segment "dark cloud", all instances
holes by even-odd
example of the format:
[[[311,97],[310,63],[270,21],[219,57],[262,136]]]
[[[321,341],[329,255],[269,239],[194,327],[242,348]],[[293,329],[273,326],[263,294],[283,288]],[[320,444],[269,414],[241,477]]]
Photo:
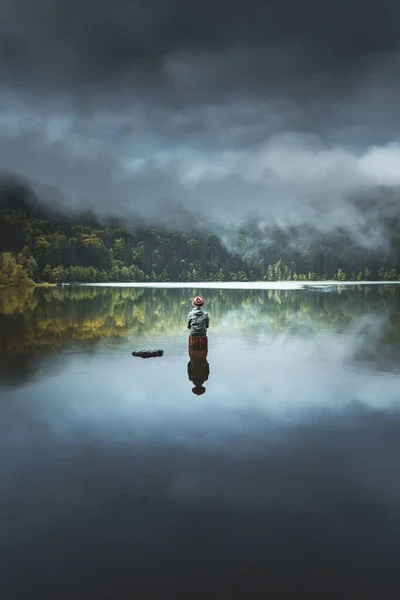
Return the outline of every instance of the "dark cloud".
[[[207,218],[241,220],[250,214],[295,223],[308,218],[323,226],[342,222],[355,227],[358,221],[346,199],[355,188],[399,184],[400,86],[400,9],[394,0],[371,2],[340,0],[328,4],[315,0],[249,0],[240,2],[171,0],[118,0],[99,2],[88,0],[3,0],[0,6],[0,171],[13,173],[59,190],[64,202],[74,206],[90,205],[102,213],[137,214],[161,220],[174,204],[177,216],[201,205]]]
[[[189,88],[204,79],[217,87],[217,91],[239,92],[238,83],[245,82],[256,92],[258,88],[290,89],[306,77],[311,85],[326,84],[330,74],[344,86],[351,85],[355,70],[360,71],[400,50],[400,10],[394,0],[366,3],[361,0],[339,0],[328,4],[313,0],[298,2],[294,0],[244,0],[233,2],[210,0],[199,2],[183,0],[118,0],[99,2],[88,0],[3,0],[0,11],[0,74],[3,84],[17,87],[27,85],[36,90],[42,86],[55,93],[71,89],[77,94],[92,91],[110,92],[109,86],[142,93],[144,87],[174,95],[176,83]],[[202,88],[203,93],[212,94],[213,90]],[[195,59],[193,76],[190,60]]]

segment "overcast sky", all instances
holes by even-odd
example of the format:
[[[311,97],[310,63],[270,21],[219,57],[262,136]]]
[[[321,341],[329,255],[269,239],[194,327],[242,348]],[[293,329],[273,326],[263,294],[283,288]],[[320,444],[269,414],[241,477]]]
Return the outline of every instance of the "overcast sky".
[[[347,198],[353,190],[400,184],[400,8],[397,0],[336,0],[328,3],[318,0],[4,0],[0,2],[0,171],[15,173],[59,191],[68,205],[83,206],[86,202],[100,212],[135,213],[162,218],[176,205],[222,220],[239,220],[256,215],[295,223],[307,219],[326,225],[353,218]]]

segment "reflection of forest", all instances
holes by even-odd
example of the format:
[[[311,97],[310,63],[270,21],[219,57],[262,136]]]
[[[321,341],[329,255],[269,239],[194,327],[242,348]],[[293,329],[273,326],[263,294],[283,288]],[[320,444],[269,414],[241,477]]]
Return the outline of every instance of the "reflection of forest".
[[[4,383],[6,374],[16,369],[22,378],[37,370],[43,357],[54,349],[61,349],[76,345],[88,347],[106,338],[120,339],[129,335],[142,336],[182,331],[186,335],[186,320],[191,297],[202,290],[194,289],[92,287],[76,287],[67,288],[26,288],[0,289],[0,378]],[[378,362],[383,355],[396,361],[400,339],[400,316],[399,301],[400,289],[395,286],[359,287],[325,293],[307,288],[299,290],[207,290],[207,307],[211,316],[211,335],[217,335],[231,330],[248,332],[254,334],[265,333],[271,336],[281,333],[310,333],[322,329],[337,333],[344,332],[365,315],[372,322],[380,322],[379,331],[361,333],[358,355],[360,359]]]
[[[106,337],[121,337],[130,334],[143,335],[185,329],[187,313],[190,308],[190,297],[199,290],[192,289],[93,287],[77,287],[67,288],[36,288],[2,289],[0,295],[0,353],[10,355],[24,354],[37,347],[63,346],[75,342],[95,343]],[[363,314],[372,312],[378,315],[388,312],[389,326],[384,336],[393,341],[400,339],[399,297],[400,289],[394,286],[361,287],[357,289],[345,288],[336,293],[325,293],[310,289],[294,290],[207,290],[207,306],[212,318],[211,332],[231,327],[238,330],[250,329],[272,333],[283,331],[295,331],[302,328],[314,330],[322,327],[338,332],[345,330],[352,322]]]

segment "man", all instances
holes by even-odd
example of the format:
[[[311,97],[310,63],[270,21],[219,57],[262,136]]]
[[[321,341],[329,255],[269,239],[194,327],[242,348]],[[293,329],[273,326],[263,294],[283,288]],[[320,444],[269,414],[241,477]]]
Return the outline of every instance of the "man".
[[[195,296],[192,300],[192,304],[194,308],[189,312],[188,317],[188,327],[190,330],[190,336],[206,336],[209,325],[209,317],[207,312],[202,308],[205,303],[205,299],[200,296]]]

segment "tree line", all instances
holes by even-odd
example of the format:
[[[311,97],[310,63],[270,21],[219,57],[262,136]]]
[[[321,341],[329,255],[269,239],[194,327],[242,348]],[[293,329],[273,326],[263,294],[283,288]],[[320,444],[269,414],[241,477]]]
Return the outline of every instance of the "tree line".
[[[172,230],[161,227],[147,227],[142,224],[124,226],[118,222],[101,223],[92,215],[65,218],[56,214],[37,213],[25,205],[0,207],[0,285],[25,285],[37,282],[62,283],[200,281],[232,281],[379,280],[400,280],[400,223],[391,223],[385,245],[370,248],[360,244],[344,229],[337,228],[327,235],[309,227],[284,229],[272,226],[262,231],[253,224],[245,226],[233,233],[198,230],[186,231]]]

